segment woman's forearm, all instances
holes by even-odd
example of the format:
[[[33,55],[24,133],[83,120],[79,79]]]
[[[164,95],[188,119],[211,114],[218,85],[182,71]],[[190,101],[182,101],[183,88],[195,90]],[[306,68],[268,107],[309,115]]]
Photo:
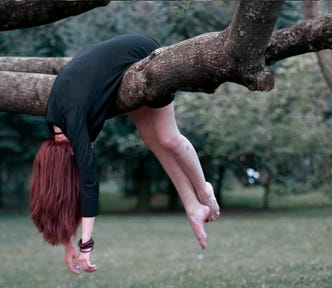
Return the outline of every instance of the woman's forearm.
[[[69,240],[68,242],[62,242],[63,246],[67,249],[68,247],[75,246],[75,240],[74,235],[72,235]]]
[[[95,217],[82,217],[82,233],[81,240],[82,238],[82,243],[89,241],[92,237],[93,230],[94,226]]]

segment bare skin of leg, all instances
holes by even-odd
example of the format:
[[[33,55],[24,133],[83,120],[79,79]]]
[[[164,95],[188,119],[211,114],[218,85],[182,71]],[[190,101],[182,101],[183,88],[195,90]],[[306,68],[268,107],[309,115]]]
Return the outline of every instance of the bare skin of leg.
[[[149,112],[154,129],[161,145],[171,153],[181,169],[187,176],[195,189],[198,198],[201,203],[210,207],[210,214],[206,221],[212,221],[218,218],[220,214],[220,209],[215,197],[212,185],[210,183],[206,182],[200,162],[196,152],[190,141],[184,136],[180,132],[177,126],[174,113],[174,104],[172,103],[167,106],[159,109],[153,109],[145,108]]]
[[[210,215],[211,209],[206,205],[202,205],[195,194],[195,189],[185,173],[184,173],[171,153],[161,145],[156,134],[149,111],[152,109],[142,108],[129,114],[136,126],[144,142],[148,145],[159,161],[169,176],[176,188],[182,201],[191,226],[199,242],[200,246],[204,249],[206,246],[206,234],[204,228],[204,221],[206,221]]]
[[[160,144],[154,130],[150,116],[145,107],[134,112],[129,113],[129,114],[137,128],[143,140],[155,155],[163,167],[174,184],[184,206],[188,219],[201,247],[204,249],[206,248],[206,233],[204,229],[204,223],[208,217],[210,212],[209,207],[201,204],[197,198],[193,187],[189,180],[177,164],[177,163],[170,153]]]

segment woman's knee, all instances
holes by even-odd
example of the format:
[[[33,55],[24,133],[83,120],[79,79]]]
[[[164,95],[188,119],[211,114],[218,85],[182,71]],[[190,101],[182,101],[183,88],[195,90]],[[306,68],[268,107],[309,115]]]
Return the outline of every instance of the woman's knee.
[[[158,136],[158,140],[159,142],[165,149],[170,150],[174,150],[178,147],[182,145],[181,144],[183,141],[184,137],[181,133],[177,132],[179,133],[163,134],[159,134]]]
[[[150,136],[145,136],[147,135],[143,136],[141,134],[141,138],[145,144],[146,145],[149,147],[153,147],[157,142],[155,138],[154,140],[154,138]]]

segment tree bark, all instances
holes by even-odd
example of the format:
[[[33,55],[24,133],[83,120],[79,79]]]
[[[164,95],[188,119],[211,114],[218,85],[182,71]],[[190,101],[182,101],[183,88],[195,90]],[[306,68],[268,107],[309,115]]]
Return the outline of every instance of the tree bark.
[[[225,172],[225,166],[221,164],[218,168],[218,176],[216,185],[215,194],[217,201],[221,209],[225,208],[224,207],[223,194],[222,190],[223,188],[223,183]]]
[[[32,73],[28,73],[6,72],[0,71],[0,110],[2,111],[19,113],[37,115],[43,115],[45,112],[48,96],[53,83],[56,76],[52,75]]]
[[[127,71],[119,88],[117,107],[119,111],[130,111],[138,108],[143,103],[151,102],[174,93],[178,90],[211,93],[224,82],[229,81],[241,84],[252,90],[269,91],[274,87],[274,79],[270,73],[265,70],[264,59],[264,53],[280,10],[283,1],[262,2],[258,1],[243,1],[239,4],[230,26],[225,31],[204,34],[168,47],[158,49],[145,59],[135,64]],[[135,85],[126,85],[129,83],[135,83]],[[257,46],[250,41],[257,42]]]
[[[331,90],[332,90],[332,50],[330,49],[328,50],[318,51],[317,54],[319,64],[323,75],[325,79]],[[307,19],[312,19],[316,18],[319,14],[319,11],[318,2],[317,2],[308,1],[303,3],[303,10],[304,14]],[[332,43],[332,35],[330,39]],[[324,3],[321,4],[324,5]],[[332,31],[332,29],[329,30]],[[323,2],[325,1],[320,1]],[[332,18],[331,21],[332,23]]]
[[[145,169],[144,164],[145,162],[143,158],[140,162],[135,174],[136,174],[137,188],[137,198],[138,196],[137,210],[140,212],[148,212],[150,209],[150,200],[151,196],[150,189],[151,184],[150,177],[148,173],[145,173]]]
[[[57,58],[49,57],[0,57],[0,71],[20,72],[33,73],[49,74],[53,75],[57,75],[64,65],[68,63],[71,58],[61,57],[55,57]]]
[[[172,182],[170,180],[169,182],[168,194],[169,196],[168,207],[168,211],[180,211],[182,208],[180,204],[179,203],[179,197],[177,191],[174,186]]]
[[[97,7],[108,5],[111,0],[84,1],[74,0],[64,0],[60,1],[50,0],[30,0],[26,1],[18,0],[0,0],[0,31],[25,28],[37,26],[54,22],[67,17],[80,14]]]
[[[265,54],[266,60],[266,64],[269,65],[274,63],[282,59],[310,52],[314,52],[325,49],[332,49],[332,14],[315,19],[303,21],[293,27],[276,31],[271,38]]]
[[[270,189],[270,185],[264,185],[263,188],[264,188],[263,203],[263,209],[268,210],[269,208],[269,201]]]
[[[319,51],[317,54],[319,64],[321,68],[321,70],[326,81],[331,90],[332,90],[332,50],[322,50],[324,51]]]

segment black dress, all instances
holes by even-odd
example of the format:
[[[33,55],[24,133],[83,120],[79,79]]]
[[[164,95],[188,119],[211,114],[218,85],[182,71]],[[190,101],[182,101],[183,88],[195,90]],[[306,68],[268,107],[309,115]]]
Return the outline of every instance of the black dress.
[[[96,165],[91,145],[98,135],[106,120],[116,116],[111,108],[116,98],[117,89],[125,73],[131,65],[146,57],[152,52],[159,47],[158,43],[148,36],[137,34],[129,34],[116,37],[106,41],[92,45],[73,58],[60,72],[53,85],[48,101],[46,113],[46,122],[51,133],[54,133],[53,125],[58,126],[67,137],[73,148],[79,169],[80,179],[80,187],[82,217],[95,217],[98,213],[98,199],[99,189]],[[171,94],[169,98],[159,103],[153,103],[150,107],[157,108],[165,106],[174,101]]]

